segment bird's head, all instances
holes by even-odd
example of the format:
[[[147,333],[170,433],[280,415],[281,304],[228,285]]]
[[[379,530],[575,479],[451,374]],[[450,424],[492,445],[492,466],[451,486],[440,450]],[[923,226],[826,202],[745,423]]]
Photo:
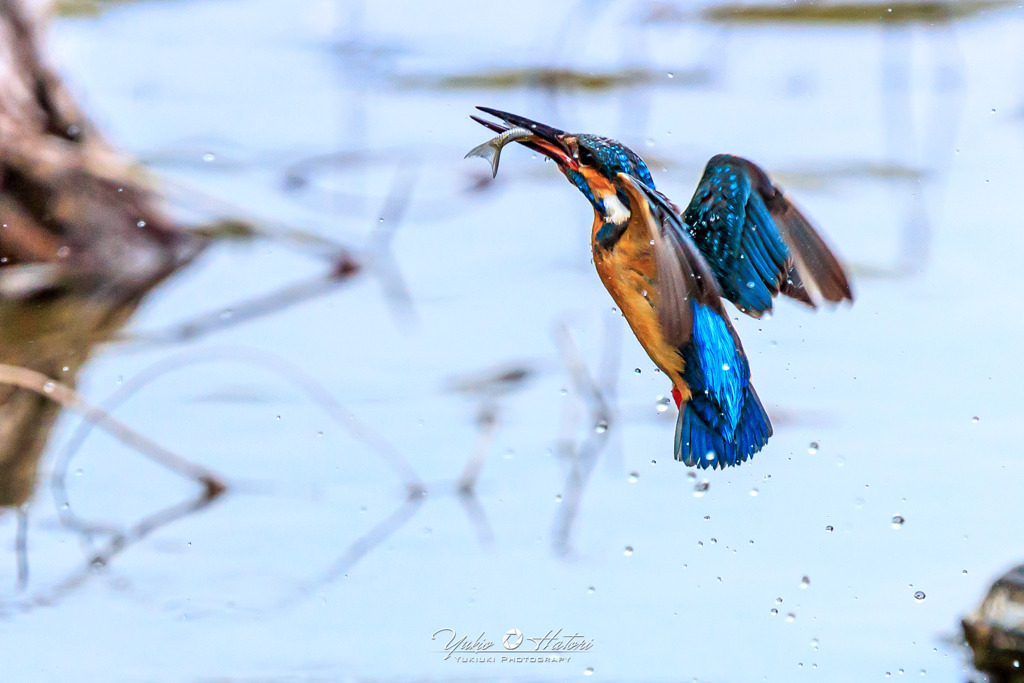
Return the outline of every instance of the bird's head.
[[[485,107],[476,108],[500,120],[496,122],[473,116],[475,121],[498,133],[517,127],[530,131],[534,136],[515,140],[521,144],[544,155],[554,161],[562,172],[587,198],[605,223],[623,224],[630,216],[629,199],[618,177],[618,173],[627,173],[654,190],[655,184],[645,163],[636,153],[617,141],[589,134],[571,134],[520,116]]]

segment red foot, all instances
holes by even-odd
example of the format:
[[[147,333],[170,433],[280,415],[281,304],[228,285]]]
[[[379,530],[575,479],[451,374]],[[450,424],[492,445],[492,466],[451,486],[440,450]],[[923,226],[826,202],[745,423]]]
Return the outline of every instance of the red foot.
[[[673,398],[675,402],[678,409],[681,405],[681,399],[682,401],[681,392],[673,385],[671,392]]]

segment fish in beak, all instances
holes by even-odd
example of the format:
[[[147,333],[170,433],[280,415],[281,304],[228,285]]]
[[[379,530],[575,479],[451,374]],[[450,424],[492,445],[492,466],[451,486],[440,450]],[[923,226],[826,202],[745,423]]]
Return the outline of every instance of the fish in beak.
[[[563,171],[567,168],[578,169],[577,157],[565,140],[572,137],[563,131],[531,120],[521,116],[485,107],[476,108],[498,119],[499,123],[475,116],[470,116],[474,120],[500,135],[476,147],[467,154],[466,158],[477,156],[490,160],[494,177],[497,173],[501,149],[511,142],[517,142],[554,160]]]

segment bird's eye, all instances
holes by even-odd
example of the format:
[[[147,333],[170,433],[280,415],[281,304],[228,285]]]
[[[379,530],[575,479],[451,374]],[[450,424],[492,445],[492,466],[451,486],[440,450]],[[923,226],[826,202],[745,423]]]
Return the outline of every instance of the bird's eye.
[[[581,146],[578,150],[577,156],[581,165],[594,166],[597,164],[594,156],[591,151],[586,148]]]

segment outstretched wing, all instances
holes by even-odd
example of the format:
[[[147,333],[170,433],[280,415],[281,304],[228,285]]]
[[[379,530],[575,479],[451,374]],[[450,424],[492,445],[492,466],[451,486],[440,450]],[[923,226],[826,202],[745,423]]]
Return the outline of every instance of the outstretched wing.
[[[750,161],[729,155],[717,155],[709,161],[693,198],[682,215],[689,233],[719,279],[724,296],[750,315],[757,317],[772,309],[772,298],[781,293],[815,307],[815,295],[831,303],[853,298],[847,278],[837,259],[807,220],[771,182],[764,171]]]
[[[772,433],[770,421],[750,383],[749,366],[740,341],[722,304],[722,290],[711,268],[684,225],[675,206],[658,192],[624,172],[617,175],[629,197],[631,211],[638,212],[648,228],[655,258],[658,299],[656,313],[665,338],[679,350],[683,363],[681,377],[690,390],[689,400],[680,410],[676,431],[675,457],[691,465],[725,467],[744,461],[762,448]]]
[[[631,209],[640,212],[649,229],[654,250],[657,273],[658,298],[657,315],[667,341],[677,348],[685,345],[692,336],[694,302],[705,305],[728,321],[721,302],[722,290],[710,266],[679,219],[677,208],[661,193],[643,184],[629,174],[619,172],[618,177],[629,197]]]

